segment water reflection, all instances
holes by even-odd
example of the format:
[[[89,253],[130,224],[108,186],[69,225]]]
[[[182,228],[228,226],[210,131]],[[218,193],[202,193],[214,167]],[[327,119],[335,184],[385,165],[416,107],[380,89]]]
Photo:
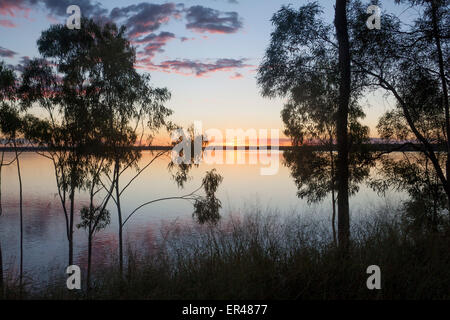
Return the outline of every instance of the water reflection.
[[[428,232],[435,231],[448,222],[448,206],[446,193],[440,180],[429,158],[422,153],[399,153],[394,156],[382,157],[377,164],[380,175],[371,179],[370,184],[373,189],[377,190],[380,194],[384,194],[390,190],[404,190],[411,197],[403,203],[405,209],[404,220],[409,226],[417,231]],[[445,153],[436,153],[436,158],[441,168],[444,168],[447,158]]]
[[[197,187],[206,171],[215,168],[224,178],[217,195],[223,204],[222,215],[226,218],[228,214],[238,215],[247,208],[254,206],[262,210],[269,208],[281,213],[314,214],[330,219],[331,207],[330,195],[326,189],[329,181],[326,170],[315,171],[310,168],[314,162],[309,157],[299,158],[299,154],[279,152],[281,162],[292,166],[280,165],[278,173],[274,175],[264,176],[260,174],[260,168],[268,166],[262,163],[252,164],[251,160],[258,151],[226,151],[231,153],[229,157],[244,160],[231,164],[212,164],[202,163],[190,172],[191,178],[187,183],[184,190],[178,188],[167,169],[169,159],[163,158],[156,160],[123,195],[122,210],[128,213],[140,204],[153,199],[170,196],[179,196]],[[57,194],[57,189],[52,164],[48,159],[31,152],[22,154],[22,166],[24,189],[24,219],[25,233],[24,238],[25,272],[34,279],[45,281],[54,274],[46,272],[52,265],[62,277],[64,274],[60,267],[67,263],[67,241],[64,217]],[[142,251],[151,249],[151,243],[162,236],[161,229],[176,220],[177,225],[192,224],[192,205],[181,201],[167,201],[148,206],[132,219],[125,229],[125,245]],[[19,243],[17,231],[19,227],[16,167],[11,166],[3,168],[2,182],[3,198],[3,215],[0,219],[0,237],[6,274],[14,272],[18,264]],[[112,223],[105,229],[99,232],[94,239],[94,249],[93,268],[98,264],[104,264],[117,257],[117,215],[114,205],[110,204]],[[304,179],[304,174],[316,176],[312,181],[325,190],[321,195],[320,203],[308,205],[308,199],[297,198],[299,179],[292,179],[290,175],[302,176],[302,184],[309,181]],[[386,198],[379,196],[365,184],[359,184],[359,192],[350,200],[354,217],[361,209],[365,210],[370,203],[376,204],[385,202]],[[76,229],[74,236],[74,262],[82,266],[86,264],[87,235],[85,231]],[[89,203],[89,196],[83,191],[77,198],[76,212]],[[141,164],[148,163],[152,156],[151,152],[145,151],[140,159]],[[407,195],[402,192],[388,193],[388,198],[405,199]],[[373,170],[362,168],[361,174],[377,178]],[[123,182],[131,179],[135,172],[124,173]],[[316,154],[316,160],[320,160],[320,154]],[[361,181],[355,179],[355,187]],[[78,214],[75,223],[79,223]]]

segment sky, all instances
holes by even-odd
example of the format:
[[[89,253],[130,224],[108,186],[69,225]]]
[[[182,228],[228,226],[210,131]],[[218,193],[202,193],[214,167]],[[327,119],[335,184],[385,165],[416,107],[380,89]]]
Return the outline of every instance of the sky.
[[[283,129],[280,113],[283,106],[283,99],[268,99],[262,97],[256,81],[257,71],[269,43],[272,26],[270,20],[273,14],[284,5],[299,7],[309,1],[302,0],[180,0],[183,2],[124,0],[93,1],[89,0],[0,0],[0,59],[8,64],[17,65],[23,63],[27,58],[39,56],[36,43],[42,31],[55,23],[65,23],[68,16],[66,10],[69,5],[78,5],[83,15],[90,17],[107,17],[118,24],[127,26],[128,35],[137,50],[137,68],[142,72],[150,72],[154,86],[169,88],[173,96],[168,105],[174,112],[172,119],[180,125],[187,126],[196,121],[202,121],[203,129],[216,128],[220,130],[233,129]],[[380,93],[367,95],[361,102],[367,115],[363,123],[369,126],[371,138],[378,136],[375,127],[379,117],[392,106]],[[325,20],[332,24],[334,13],[334,0],[321,0]],[[381,1],[385,10],[406,16],[405,8],[394,5],[392,0]]]

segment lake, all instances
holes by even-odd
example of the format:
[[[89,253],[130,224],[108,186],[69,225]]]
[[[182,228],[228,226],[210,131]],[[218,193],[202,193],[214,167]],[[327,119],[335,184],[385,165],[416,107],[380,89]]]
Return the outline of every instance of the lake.
[[[331,212],[330,197],[320,203],[308,205],[306,200],[300,199],[296,196],[297,190],[289,169],[283,165],[283,152],[279,151],[280,163],[278,172],[273,175],[260,175],[261,164],[230,164],[207,164],[203,162],[191,171],[191,178],[183,189],[178,188],[167,168],[168,158],[159,158],[126,190],[122,197],[122,209],[125,217],[141,204],[156,198],[184,195],[199,187],[205,172],[215,168],[224,178],[217,195],[222,202],[221,213],[225,220],[229,215],[239,215],[252,212],[254,208],[269,213],[304,215],[306,217],[319,217],[330,220]],[[50,160],[33,152],[24,152],[21,156],[21,165],[23,181],[24,241],[24,272],[32,280],[47,280],[53,275],[60,276],[64,274],[64,267],[67,263],[67,255],[68,245],[65,228],[65,220],[57,190],[53,167]],[[125,246],[144,251],[156,238],[161,236],[161,230],[174,223],[183,224],[192,224],[193,205],[187,201],[171,200],[148,205],[141,210],[125,225]],[[12,274],[18,270],[19,262],[19,206],[17,170],[15,165],[3,168],[2,177],[2,198],[3,214],[0,218],[0,237],[6,274]],[[349,200],[353,219],[373,208],[390,203],[398,203],[408,197],[402,192],[388,192],[386,196],[382,197],[362,183],[358,193]],[[94,265],[104,262],[117,255],[118,229],[117,214],[112,201],[109,206],[112,214],[110,225],[95,236],[94,245]],[[75,236],[74,260],[76,264],[86,265],[87,231],[75,229]],[[76,195],[78,209],[83,205],[88,205],[88,197],[84,192]],[[226,151],[232,153],[231,157],[242,157],[247,160],[253,151]],[[153,158],[151,151],[144,151],[139,165],[143,166]],[[133,177],[135,171],[129,170],[122,177],[122,185]],[[13,159],[13,153],[7,153],[6,158]]]

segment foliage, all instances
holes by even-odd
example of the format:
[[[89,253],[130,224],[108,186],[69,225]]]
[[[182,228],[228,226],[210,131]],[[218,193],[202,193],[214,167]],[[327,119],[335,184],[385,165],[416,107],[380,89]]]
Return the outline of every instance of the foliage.
[[[14,73],[12,69],[8,68],[5,64],[4,61],[0,61],[0,99],[2,104],[6,103],[9,100],[14,99],[15,85],[16,78]]]
[[[262,89],[262,94],[268,97],[287,96],[288,100],[281,113],[286,135],[290,138],[293,146],[297,148],[285,152],[285,164],[291,168],[291,173],[298,188],[298,197],[307,197],[308,202],[320,201],[333,189],[337,189],[337,157],[333,154],[337,137],[336,124],[339,101],[339,81],[338,54],[332,26],[326,24],[320,19],[321,7],[315,2],[301,6],[297,11],[290,6],[283,6],[272,18],[274,29],[271,35],[271,41],[258,72],[258,83]],[[358,121],[365,116],[359,103],[361,79],[354,78],[349,109],[349,118],[348,129],[350,144],[354,151],[350,156],[351,175],[349,179],[353,182],[350,188],[350,193],[355,193],[358,189],[358,185],[368,174],[371,163],[370,156],[360,145],[369,142],[369,129]],[[324,152],[312,152],[307,149],[301,151],[301,145],[322,145]]]
[[[419,143],[419,149],[431,161],[428,170],[434,171],[448,198],[450,195],[450,190],[447,177],[449,171],[447,161],[441,161],[441,156],[435,149],[435,145],[445,146],[448,160],[450,153],[448,138],[450,131],[450,120],[448,98],[448,69],[449,53],[448,0],[426,1],[396,1],[396,3],[409,3],[418,14],[412,24],[402,23],[398,16],[383,12],[383,27],[379,30],[373,31],[360,27],[367,18],[366,7],[361,1],[353,1],[350,13],[350,28],[352,36],[352,56],[354,72],[366,78],[367,88],[373,90],[382,89],[388,95],[394,99],[395,107],[387,112],[380,120],[378,127],[381,137],[388,141],[399,140],[408,143]]]
[[[215,195],[219,185],[223,181],[223,177],[217,173],[215,169],[208,171],[203,179],[202,185],[206,196],[202,198],[196,199],[194,203],[194,210],[193,217],[201,224],[208,222],[215,224],[219,221],[220,217],[219,211],[221,207],[221,202]]]
[[[380,159],[380,163],[376,177],[371,179],[370,185],[381,194],[385,194],[388,189],[402,191],[406,191],[410,198],[404,202],[404,214],[405,224],[416,230],[421,230],[424,232],[431,232],[436,230],[447,224],[448,216],[448,211],[444,210],[448,206],[446,194],[440,181],[432,167],[429,159],[421,153],[404,153],[397,157],[391,156],[384,156]],[[439,160],[441,164],[445,161],[445,157],[441,153]]]
[[[332,243],[330,231],[322,221],[303,217],[281,216],[257,209],[214,225],[174,226],[164,230],[165,237],[148,248],[148,254],[144,247],[138,252],[129,252],[127,261],[128,275],[125,279],[121,278],[116,265],[106,261],[95,273],[95,284],[90,294],[91,299],[140,299],[163,300],[183,299],[190,300],[338,300],[450,299],[450,258],[448,249],[450,242],[448,227],[440,232],[417,234],[395,217],[402,209],[380,207],[371,212],[365,211],[357,213],[367,218],[353,225],[351,253],[347,259],[340,258],[337,249]],[[64,289],[66,278],[58,278],[40,290],[30,291],[26,297],[30,299],[75,299],[83,297],[83,292],[75,296]],[[381,290],[368,290],[366,284],[368,276],[366,269],[375,262],[382,269]],[[16,298],[14,284],[7,282],[6,298]]]
[[[284,151],[284,163],[290,170],[291,175],[298,189],[297,194],[298,198],[306,198],[309,203],[321,202],[331,191],[333,187],[337,191],[336,169],[335,171],[337,159],[335,155],[330,155],[330,152],[324,151],[312,151],[308,148],[295,148],[291,150]],[[355,152],[350,154],[350,159],[349,194],[354,196],[359,190],[360,184],[368,179],[371,167],[373,167],[375,162],[371,155],[365,151],[363,152]]]
[[[16,77],[13,71],[5,65],[3,61],[0,64],[0,97],[1,101],[0,108],[0,132],[10,140],[12,139],[16,139],[22,130],[23,124],[16,103],[16,93],[17,89],[16,82]]]
[[[110,214],[109,210],[98,207],[99,206],[92,208],[85,206],[80,210],[80,215],[81,223],[77,224],[77,228],[88,229],[93,233],[94,233],[107,227],[110,223]],[[95,228],[93,228],[94,224]]]

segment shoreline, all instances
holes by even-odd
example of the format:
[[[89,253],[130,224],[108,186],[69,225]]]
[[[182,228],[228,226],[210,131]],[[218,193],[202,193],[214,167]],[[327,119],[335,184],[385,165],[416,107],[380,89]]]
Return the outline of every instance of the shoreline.
[[[206,150],[210,149],[226,151],[256,151],[263,150],[286,151],[298,149],[298,150],[321,151],[328,151],[327,146],[315,145],[305,145],[297,147],[291,146],[272,146],[235,146],[231,147],[223,146],[222,148],[219,146],[211,146],[203,147],[202,150]],[[419,152],[423,149],[420,144],[402,144],[365,144],[361,145],[361,148],[367,148],[368,151],[375,152]],[[129,147],[136,150],[149,151],[155,151],[172,150],[174,146],[134,146],[136,147]],[[18,151],[23,152],[49,151],[49,148],[45,147],[18,147]],[[436,145],[432,145],[434,151],[444,151],[446,150],[444,145]],[[0,147],[0,152],[13,152],[15,148],[11,147]],[[337,151],[337,145],[333,145],[333,151]]]

